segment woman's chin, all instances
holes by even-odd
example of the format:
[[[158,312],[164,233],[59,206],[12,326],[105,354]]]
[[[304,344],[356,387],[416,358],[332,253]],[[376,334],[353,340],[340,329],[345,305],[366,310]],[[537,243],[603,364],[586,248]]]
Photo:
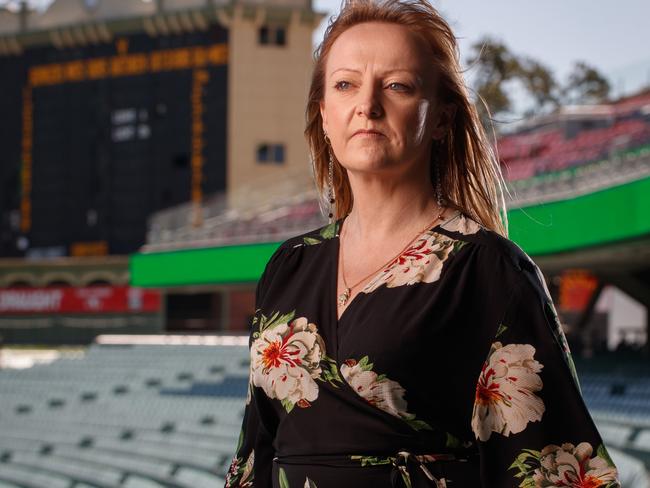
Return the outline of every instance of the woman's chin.
[[[350,159],[344,166],[348,171],[359,172],[369,172],[380,171],[388,168],[393,167],[397,164],[394,158],[386,156],[385,154],[377,155],[361,155]]]

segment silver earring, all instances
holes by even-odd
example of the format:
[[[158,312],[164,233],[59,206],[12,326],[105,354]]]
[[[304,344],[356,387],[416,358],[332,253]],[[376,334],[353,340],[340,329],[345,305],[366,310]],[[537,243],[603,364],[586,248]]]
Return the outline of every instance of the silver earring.
[[[333,185],[333,157],[331,149],[328,148],[329,157],[328,172],[328,192],[329,210],[329,214],[328,216],[330,225],[333,221],[334,216],[333,211],[333,206],[335,202],[334,196]],[[331,147],[331,142],[329,138],[325,132],[324,138],[327,145]]]
[[[438,157],[435,164],[436,178],[436,194],[438,207],[442,209],[443,203],[442,192],[442,188],[439,168],[441,163],[441,159],[442,158]],[[438,150],[442,145],[442,140],[437,140]]]

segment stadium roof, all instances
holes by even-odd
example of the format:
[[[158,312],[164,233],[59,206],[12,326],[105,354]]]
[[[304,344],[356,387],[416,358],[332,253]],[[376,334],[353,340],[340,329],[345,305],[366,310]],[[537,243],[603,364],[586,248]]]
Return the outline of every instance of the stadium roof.
[[[112,34],[145,31],[151,35],[188,32],[207,29],[208,23],[220,20],[235,8],[242,9],[244,16],[262,18],[286,24],[298,9],[302,21],[318,23],[326,14],[312,11],[311,0],[266,0],[262,2],[230,0],[56,0],[44,11],[30,9],[25,5],[19,10],[0,8],[0,55],[20,54],[25,47],[53,44],[60,47],[110,41]]]
[[[646,113],[650,112],[650,87],[631,95],[613,101],[609,103],[597,104],[566,105],[560,107],[552,112],[533,116],[521,121],[520,123],[512,124],[510,130],[504,131],[502,135],[510,135],[548,127],[555,127],[561,123],[578,120],[609,120],[638,110]]]

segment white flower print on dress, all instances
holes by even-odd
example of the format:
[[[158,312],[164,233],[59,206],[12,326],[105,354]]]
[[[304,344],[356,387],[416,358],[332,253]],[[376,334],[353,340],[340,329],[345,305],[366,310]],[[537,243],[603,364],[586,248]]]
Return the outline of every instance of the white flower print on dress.
[[[437,281],[440,277],[444,263],[451,254],[464,246],[466,242],[451,239],[443,235],[428,231],[419,237],[402,253],[391,262],[373,278],[368,282],[361,292],[370,293],[384,284],[390,288],[422,282],[431,283]]]
[[[554,487],[587,488],[621,488],[618,479],[618,472],[603,443],[599,446],[597,455],[592,458],[593,446],[587,442],[581,442],[576,446],[570,443],[564,443],[560,446],[552,444],[546,446],[540,451],[529,449],[523,449],[509,469],[519,469],[515,477],[525,477],[519,486],[523,487],[547,488]]]
[[[523,431],[528,423],[541,420],[545,408],[543,400],[534,394],[542,389],[543,383],[538,374],[544,366],[534,358],[535,348],[529,344],[510,344],[503,346],[501,342],[493,342],[488,358],[484,363],[477,384],[471,424],[475,436],[482,441],[488,441],[493,431],[505,436]]]
[[[449,231],[456,232],[466,235],[478,232],[483,227],[477,222],[469,217],[465,216],[462,212],[457,210],[456,215],[449,218],[448,221],[443,223],[441,227]]]
[[[407,403],[404,398],[405,390],[398,382],[388,379],[385,374],[379,375],[372,370],[373,364],[369,362],[368,356],[364,356],[358,362],[354,359],[348,359],[340,366],[341,374],[350,386],[356,392],[369,403],[390,414],[406,421],[415,430],[432,428],[425,422],[415,418],[415,414],[407,412]]]
[[[310,323],[306,317],[293,318],[294,312],[281,316],[277,313],[268,319],[262,314],[260,320],[260,331],[253,334],[254,340],[251,346],[251,366],[252,384],[262,388],[268,397],[280,400],[288,413],[295,405],[308,408],[318,395],[318,386],[315,380],[342,381],[336,371],[335,362],[326,355],[325,344],[314,323]],[[325,368],[320,364],[325,361]]]

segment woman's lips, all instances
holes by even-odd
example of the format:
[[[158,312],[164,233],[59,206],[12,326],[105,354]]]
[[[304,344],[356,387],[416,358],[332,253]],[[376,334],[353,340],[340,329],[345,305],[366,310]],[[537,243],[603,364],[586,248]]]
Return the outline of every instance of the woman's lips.
[[[353,134],[356,136],[376,137],[380,137],[384,135],[383,134],[379,132],[375,131],[360,131]]]

